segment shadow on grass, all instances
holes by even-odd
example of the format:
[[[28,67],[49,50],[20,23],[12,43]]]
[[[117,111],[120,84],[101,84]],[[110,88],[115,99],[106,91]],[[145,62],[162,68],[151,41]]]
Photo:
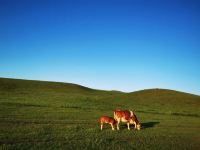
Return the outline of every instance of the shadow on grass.
[[[160,123],[161,122],[144,122],[146,123],[141,123],[142,128],[144,129],[148,128],[152,128],[156,126],[156,125]]]
[[[120,129],[128,129],[127,124],[120,124]],[[134,127],[134,125],[130,124],[130,128],[133,129]]]
[[[160,123],[161,122],[144,122],[146,123],[141,123],[142,130],[143,129],[152,128],[156,126],[156,125]],[[127,124],[121,124],[120,127],[122,129],[127,129]],[[130,125],[130,128],[134,128],[134,125]]]

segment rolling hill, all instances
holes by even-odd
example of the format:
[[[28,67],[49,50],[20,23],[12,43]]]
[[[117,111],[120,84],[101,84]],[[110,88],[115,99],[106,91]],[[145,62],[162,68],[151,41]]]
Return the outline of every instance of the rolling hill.
[[[60,149],[78,149],[82,148],[87,149],[199,149],[200,130],[199,126],[200,120],[200,96],[166,89],[151,89],[127,93],[116,91],[97,90],[70,83],[65,83],[41,81],[24,80],[16,79],[0,78],[0,149]],[[123,125],[121,131],[112,132],[108,126],[101,132],[99,129],[99,124],[98,120],[101,115],[106,115],[113,116],[114,109],[129,109],[135,112],[142,124],[144,129],[140,131],[127,131]]]

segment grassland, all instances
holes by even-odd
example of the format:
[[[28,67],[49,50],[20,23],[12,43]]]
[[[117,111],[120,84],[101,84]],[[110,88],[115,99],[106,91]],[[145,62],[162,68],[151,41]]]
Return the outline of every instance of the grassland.
[[[95,90],[77,85],[73,84],[50,82],[23,80],[0,78],[0,149],[68,149],[116,149],[159,149],[178,149],[182,150],[187,149],[200,149],[200,96],[170,90],[158,89],[154,89],[139,91],[131,93],[127,93],[112,91]],[[143,129],[139,131],[134,130],[128,131],[126,125],[122,125],[120,131],[112,131],[110,126],[105,126],[104,130],[100,132],[99,117],[102,115],[108,115],[113,116],[114,109],[129,109],[134,111],[142,124]]]

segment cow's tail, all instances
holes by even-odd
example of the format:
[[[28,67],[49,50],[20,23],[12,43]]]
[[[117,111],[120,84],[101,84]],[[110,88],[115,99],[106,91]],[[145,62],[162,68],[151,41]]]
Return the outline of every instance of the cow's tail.
[[[133,111],[129,110],[130,112],[130,113],[131,118],[134,114]]]

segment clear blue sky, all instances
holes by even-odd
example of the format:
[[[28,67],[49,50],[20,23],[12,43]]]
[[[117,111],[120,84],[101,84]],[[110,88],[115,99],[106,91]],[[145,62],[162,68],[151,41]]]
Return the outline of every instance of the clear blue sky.
[[[200,95],[200,0],[106,0],[57,0],[53,1],[49,0],[0,0],[0,77],[18,78],[57,81],[76,83],[93,88],[111,90],[132,91],[151,88],[165,88],[188,92]]]

